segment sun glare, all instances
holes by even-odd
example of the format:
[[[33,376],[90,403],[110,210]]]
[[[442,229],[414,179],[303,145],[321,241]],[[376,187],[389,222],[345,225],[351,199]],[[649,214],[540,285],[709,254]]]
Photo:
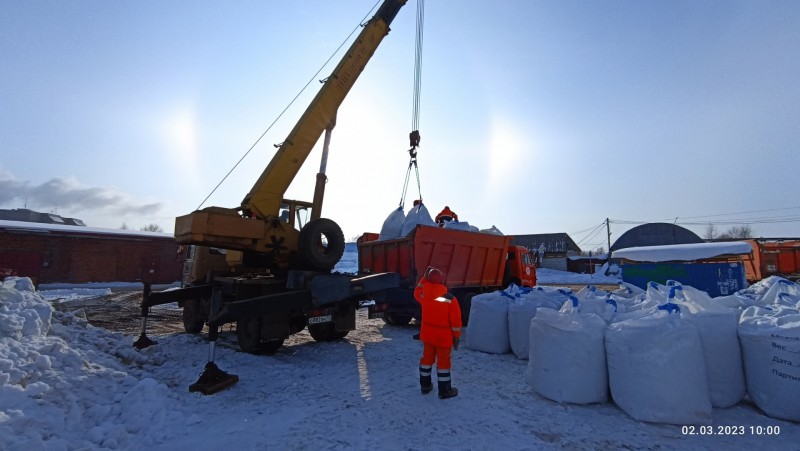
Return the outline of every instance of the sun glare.
[[[491,123],[489,143],[489,172],[490,186],[496,187],[501,186],[505,187],[507,185],[514,182],[508,180],[509,168],[515,167],[526,160],[522,151],[524,147],[531,147],[524,144],[532,139],[524,135],[512,122],[500,117],[495,116],[491,119]]]
[[[174,112],[166,119],[164,128],[167,139],[167,146],[173,155],[184,163],[193,163],[196,157],[197,151],[197,139],[195,115],[192,109],[186,108]]]

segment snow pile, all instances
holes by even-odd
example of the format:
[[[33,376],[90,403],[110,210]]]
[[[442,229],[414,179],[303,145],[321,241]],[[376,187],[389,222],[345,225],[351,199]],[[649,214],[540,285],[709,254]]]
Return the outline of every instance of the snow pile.
[[[172,394],[165,386],[151,379],[138,380],[142,375],[133,368],[149,363],[161,364],[158,359],[149,358],[133,349],[129,338],[89,326],[80,312],[69,314],[57,312],[36,292],[29,278],[8,278],[0,288],[0,398],[0,449],[9,450],[48,449],[114,449],[158,443],[164,436],[163,430],[149,430],[153,420],[183,425],[183,415],[167,408]],[[83,427],[86,423],[94,425],[88,430]]]
[[[25,337],[37,337],[48,333],[53,312],[52,306],[42,301],[40,297],[36,296],[32,282],[29,278],[7,277],[0,287],[0,332],[2,337],[6,337],[18,341]]]

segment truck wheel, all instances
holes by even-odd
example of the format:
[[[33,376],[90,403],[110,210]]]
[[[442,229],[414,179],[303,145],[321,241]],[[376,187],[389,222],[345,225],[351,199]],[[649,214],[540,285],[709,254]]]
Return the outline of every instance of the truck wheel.
[[[519,278],[513,277],[512,277],[504,284],[504,288],[508,288],[513,284],[518,285],[516,286],[521,286],[521,281]]]
[[[197,300],[188,300],[183,303],[182,317],[184,326],[185,333],[197,334],[201,332],[205,323],[205,317],[200,313],[201,307],[201,303]]]
[[[236,328],[238,344],[242,352],[253,354],[259,354],[264,352],[261,339],[261,323],[260,318],[251,318],[253,317],[237,320],[237,328]]]
[[[309,332],[313,339],[318,342],[329,342],[339,340],[344,338],[348,335],[349,331],[335,331],[335,323],[325,323],[327,324],[309,325],[308,328]]]
[[[299,255],[303,264],[310,269],[325,271],[331,270],[341,258],[344,252],[345,242],[344,236],[340,227],[332,220],[325,218],[320,218],[312,221],[305,225],[301,231],[299,237],[298,245]]]
[[[262,352],[266,354],[272,354],[276,352],[283,346],[285,339],[277,339],[275,340],[271,340],[263,342],[260,347]]]
[[[387,324],[391,325],[404,326],[409,324],[412,318],[412,315],[394,314],[388,313],[383,317],[383,321]]]
[[[461,311],[462,321],[462,326],[466,327],[468,324],[472,298],[475,296],[475,293],[466,293],[463,297],[463,299],[459,299],[459,306]]]

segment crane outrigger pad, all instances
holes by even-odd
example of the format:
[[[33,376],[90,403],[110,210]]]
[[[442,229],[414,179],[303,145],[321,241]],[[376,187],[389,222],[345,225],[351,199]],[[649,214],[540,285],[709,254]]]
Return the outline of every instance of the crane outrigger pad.
[[[204,372],[200,376],[197,382],[194,383],[189,386],[189,392],[200,392],[201,394],[208,395],[214,394],[234,385],[239,381],[239,376],[227,373],[218,368],[213,362],[207,362]]]

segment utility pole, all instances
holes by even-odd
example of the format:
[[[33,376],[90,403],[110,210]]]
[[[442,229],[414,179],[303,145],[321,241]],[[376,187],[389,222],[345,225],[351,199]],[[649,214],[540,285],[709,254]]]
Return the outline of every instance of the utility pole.
[[[610,236],[611,238],[610,223],[609,218],[606,218],[607,235],[607,239],[608,247],[607,246],[608,252],[608,259],[610,262],[611,252],[611,245]]]

